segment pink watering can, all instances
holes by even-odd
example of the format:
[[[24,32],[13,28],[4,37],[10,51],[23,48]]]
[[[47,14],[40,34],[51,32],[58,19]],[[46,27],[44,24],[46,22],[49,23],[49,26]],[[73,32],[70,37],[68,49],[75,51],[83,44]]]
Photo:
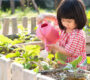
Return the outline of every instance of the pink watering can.
[[[36,31],[36,35],[37,35],[39,39],[44,41],[45,45],[46,46],[46,44],[56,44],[56,43],[59,39],[59,34],[58,30],[55,29],[53,25],[52,25],[48,22],[44,22],[43,24],[39,24],[37,30]],[[48,47],[46,47],[44,48],[48,51],[49,51]]]

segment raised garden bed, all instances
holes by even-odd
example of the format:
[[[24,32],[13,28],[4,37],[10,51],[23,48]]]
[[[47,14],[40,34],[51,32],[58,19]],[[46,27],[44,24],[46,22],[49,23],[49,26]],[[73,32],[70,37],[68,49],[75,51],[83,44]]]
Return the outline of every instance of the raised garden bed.
[[[61,70],[63,69],[48,70],[40,71],[38,74],[32,71],[33,70],[28,70],[23,68],[23,65],[16,63],[10,63],[12,62],[8,59],[5,59],[5,57],[1,57],[0,60],[0,80],[90,80],[90,72],[89,71],[85,71],[79,70],[76,76],[75,77],[75,73],[66,71]],[[85,79],[84,75],[85,77],[85,74],[88,79]],[[65,76],[66,78],[67,79],[63,79]],[[72,78],[77,77],[74,79]],[[69,77],[66,77],[67,75]]]
[[[74,72],[63,71],[62,68],[59,68],[51,70],[42,70],[38,72],[38,74],[34,72],[31,70],[24,69],[23,65],[15,63],[12,62],[13,58],[11,59],[6,59],[6,58],[2,56],[1,58],[0,56],[0,80],[89,80],[90,78],[90,73],[89,71],[82,71],[82,70],[78,72],[78,74],[76,76],[72,73]],[[24,46],[22,45],[26,46],[24,45],[40,45],[41,46],[41,50],[45,49],[44,48],[44,47],[41,41],[34,41],[36,42],[32,42],[24,43],[16,44],[16,48],[17,46],[22,47]],[[87,77],[89,77],[88,79],[83,79],[85,78],[83,74],[87,75]],[[89,39],[90,41],[89,37],[87,40],[87,44],[90,44]],[[63,77],[66,77],[66,78],[67,79],[63,79]],[[89,56],[89,51],[87,55]],[[76,79],[74,79],[72,78],[76,78]],[[88,70],[90,69],[89,67]],[[79,79],[77,79],[78,78],[79,76]],[[88,49],[90,49],[89,47]],[[67,77],[65,76],[69,76]]]

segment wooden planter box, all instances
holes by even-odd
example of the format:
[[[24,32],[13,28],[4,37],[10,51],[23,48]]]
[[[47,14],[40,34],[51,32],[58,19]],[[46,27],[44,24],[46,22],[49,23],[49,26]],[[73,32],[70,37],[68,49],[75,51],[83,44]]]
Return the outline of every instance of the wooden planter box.
[[[3,57],[0,57],[0,80],[11,80],[11,60],[10,59],[6,59],[5,56],[1,56]]]
[[[16,63],[12,63],[12,68],[11,66],[12,70],[12,80],[55,80],[46,76],[44,76],[40,74],[38,74],[32,71],[33,70],[28,70],[23,68],[23,65]]]
[[[27,70],[23,68],[23,65],[12,62],[11,61],[10,59],[6,59],[3,55],[1,58],[0,56],[0,80],[55,80],[55,79],[39,74],[38,74],[30,70]],[[17,45],[22,47],[22,45],[29,45],[33,44],[34,45],[35,44],[43,46],[42,42],[40,41],[37,41],[28,43],[20,44]],[[87,51],[90,55],[90,50],[89,52],[90,48],[90,37],[87,37]]]
[[[28,70],[23,68],[23,65],[14,62],[12,64],[10,60],[7,59],[5,57],[2,57],[0,58],[0,62],[1,64],[0,64],[0,80],[56,80],[50,77],[48,77],[40,74],[38,74],[32,71],[32,70]],[[1,66],[3,64],[4,66]],[[90,74],[90,72],[88,72]],[[3,70],[1,71],[1,70]],[[4,67],[5,66],[5,67]],[[90,76],[89,76],[90,77]]]
[[[42,74],[37,74],[34,72],[30,70],[25,69],[24,70],[23,65],[13,62],[11,64],[11,60],[10,59],[6,59],[3,55],[3,57],[0,57],[0,80],[55,80],[46,76],[40,75]]]

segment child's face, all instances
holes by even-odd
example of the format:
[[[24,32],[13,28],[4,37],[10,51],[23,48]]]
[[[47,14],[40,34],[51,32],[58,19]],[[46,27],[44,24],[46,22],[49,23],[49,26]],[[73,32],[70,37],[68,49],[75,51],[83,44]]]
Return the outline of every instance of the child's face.
[[[68,19],[62,18],[61,21],[62,25],[67,29],[72,30],[76,28],[76,24],[74,19]]]

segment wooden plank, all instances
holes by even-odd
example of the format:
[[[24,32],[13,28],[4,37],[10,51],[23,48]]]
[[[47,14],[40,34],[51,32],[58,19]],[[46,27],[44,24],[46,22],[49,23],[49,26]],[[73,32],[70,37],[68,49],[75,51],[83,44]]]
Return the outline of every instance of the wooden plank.
[[[38,74],[37,76],[37,80],[56,80],[54,79],[53,78],[42,75]]]
[[[11,23],[12,21],[12,33],[14,34],[18,33],[17,22],[17,18],[12,18],[11,21],[12,19]]]
[[[6,35],[8,34],[9,30],[9,20],[10,22],[9,18],[4,18],[3,29],[3,34]]]
[[[23,80],[23,65],[16,63],[13,62],[11,67],[12,71],[12,80]]]
[[[22,22],[24,28],[27,28],[28,24],[28,18],[27,17],[23,17]]]
[[[33,42],[24,43],[16,44],[17,47],[22,47],[28,45],[38,45],[42,46],[43,49],[44,45],[42,42],[43,41],[31,41]]]
[[[0,56],[0,80],[11,80],[11,63],[10,59],[6,59],[3,55],[1,58]]]
[[[23,72],[23,80],[37,80],[36,74],[37,75],[36,73],[30,70],[24,69]]]
[[[32,17],[31,20],[31,34],[35,34],[35,30],[34,29],[36,26],[36,17]]]

